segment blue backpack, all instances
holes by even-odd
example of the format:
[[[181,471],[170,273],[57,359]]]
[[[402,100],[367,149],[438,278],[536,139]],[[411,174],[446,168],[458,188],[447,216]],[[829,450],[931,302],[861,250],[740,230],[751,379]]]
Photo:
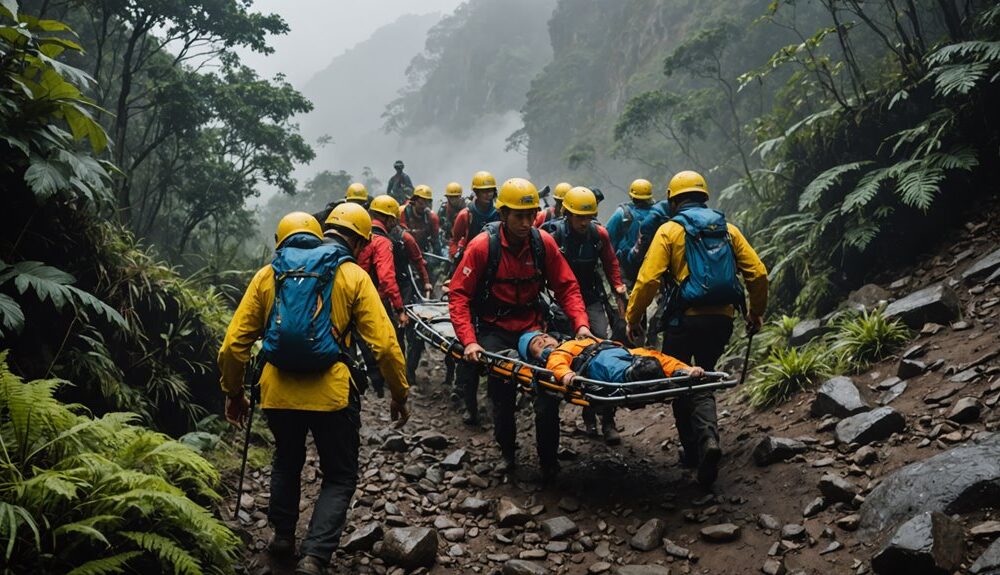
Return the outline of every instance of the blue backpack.
[[[738,276],[736,259],[724,213],[701,206],[692,206],[681,209],[671,220],[683,226],[685,230],[685,257],[689,273],[677,290],[683,308],[730,304],[745,310],[745,293]]]
[[[346,247],[338,243],[323,243],[318,239],[305,237],[305,241],[291,242],[278,249],[271,264],[275,279],[275,298],[263,338],[262,351],[267,362],[282,370],[298,372],[322,372],[345,358],[343,341],[338,341],[331,317],[331,295],[337,268],[346,261],[353,261],[353,257]]]

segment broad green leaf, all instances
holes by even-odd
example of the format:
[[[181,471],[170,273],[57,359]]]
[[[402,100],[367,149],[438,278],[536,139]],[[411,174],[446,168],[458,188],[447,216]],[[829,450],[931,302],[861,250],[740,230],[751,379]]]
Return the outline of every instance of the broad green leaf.
[[[6,337],[20,332],[23,327],[25,319],[23,311],[16,301],[8,295],[0,293],[0,336]]]
[[[34,161],[24,174],[24,179],[37,198],[43,202],[70,185],[68,179],[58,165],[44,160],[39,159]]]
[[[799,209],[804,210],[812,207],[817,203],[824,192],[838,183],[843,175],[859,169],[872,163],[871,161],[863,161],[844,164],[836,166],[825,171],[816,177],[805,189],[799,199]]]
[[[51,301],[56,308],[61,309],[70,301],[70,295],[66,289],[66,285],[76,280],[73,276],[57,268],[49,266],[37,261],[27,261],[14,264],[13,268],[15,285],[21,295],[30,291],[42,302]]]
[[[38,96],[54,100],[59,99],[77,99],[81,97],[81,92],[77,87],[67,81],[53,69],[50,68],[43,71],[39,83],[44,90],[44,93]]]
[[[62,107],[63,115],[73,134],[74,139],[78,141],[85,139],[89,140],[92,149],[95,154],[99,154],[106,149],[108,142],[108,137],[103,127],[93,119],[89,112],[77,103],[73,103]]]

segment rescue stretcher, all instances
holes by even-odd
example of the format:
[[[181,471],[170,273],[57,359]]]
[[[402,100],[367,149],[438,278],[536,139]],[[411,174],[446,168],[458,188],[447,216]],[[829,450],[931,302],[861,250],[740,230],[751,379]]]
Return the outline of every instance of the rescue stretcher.
[[[515,355],[511,357],[500,353],[483,352],[485,369],[493,375],[507,379],[526,393],[545,393],[559,397],[574,405],[587,406],[612,405],[631,408],[670,401],[675,398],[697,392],[722,390],[738,386],[739,381],[724,372],[707,372],[703,377],[695,378],[684,376],[633,382],[605,382],[577,376],[570,386],[562,385],[550,370],[525,362]],[[406,305],[405,310],[412,323],[414,332],[419,338],[457,361],[463,361],[463,347],[457,339],[450,318],[446,302],[424,300],[420,303]]]

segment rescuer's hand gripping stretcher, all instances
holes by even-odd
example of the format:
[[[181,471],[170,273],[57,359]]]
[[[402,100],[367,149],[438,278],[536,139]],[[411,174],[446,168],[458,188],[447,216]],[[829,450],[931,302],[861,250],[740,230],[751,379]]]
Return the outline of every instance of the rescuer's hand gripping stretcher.
[[[624,407],[641,407],[648,404],[664,402],[692,393],[725,389],[737,386],[739,382],[724,372],[707,372],[701,377],[682,375],[632,381],[629,373],[616,378],[625,381],[603,381],[590,378],[587,362],[593,359],[594,353],[609,348],[602,346],[588,351],[587,357],[580,357],[581,362],[574,365],[577,375],[568,386],[561,383],[553,371],[524,360],[513,349],[511,354],[482,352],[485,368],[494,375],[507,379],[528,393],[549,393],[575,405],[586,406],[612,405]],[[415,334],[429,344],[455,359],[462,360],[464,348],[456,338],[449,316],[447,302],[425,302],[406,306]]]

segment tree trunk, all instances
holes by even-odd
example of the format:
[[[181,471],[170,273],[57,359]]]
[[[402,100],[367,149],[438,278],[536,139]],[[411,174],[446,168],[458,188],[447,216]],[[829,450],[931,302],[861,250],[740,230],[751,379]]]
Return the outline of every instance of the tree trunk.
[[[952,0],[937,0],[938,4],[941,9],[950,36],[953,41],[961,41],[964,37],[962,26],[962,21],[957,8]]]
[[[116,115],[113,129],[115,150],[114,157],[115,164],[119,166],[125,166],[127,153],[126,139],[129,119],[128,102],[131,90],[134,72],[132,62],[137,41],[146,33],[146,21],[136,23],[129,38],[123,60],[123,68],[119,93],[116,108]],[[119,179],[116,191],[116,205],[119,222],[125,226],[130,225],[131,211],[129,175],[126,173],[124,178]]]

